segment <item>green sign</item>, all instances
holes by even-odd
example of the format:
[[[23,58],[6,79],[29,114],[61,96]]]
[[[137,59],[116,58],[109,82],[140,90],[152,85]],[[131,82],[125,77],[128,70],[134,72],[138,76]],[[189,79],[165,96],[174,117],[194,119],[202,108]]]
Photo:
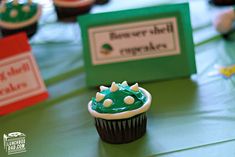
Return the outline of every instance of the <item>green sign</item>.
[[[196,69],[194,51],[194,46],[192,36],[192,30],[190,20],[189,6],[187,2],[182,4],[164,5],[144,8],[120,11],[85,15],[78,18],[82,33],[83,46],[87,86],[96,86],[102,84],[109,84],[113,81],[118,82],[125,80],[129,82],[137,82],[158,80],[189,76],[194,73],[196,73]]]

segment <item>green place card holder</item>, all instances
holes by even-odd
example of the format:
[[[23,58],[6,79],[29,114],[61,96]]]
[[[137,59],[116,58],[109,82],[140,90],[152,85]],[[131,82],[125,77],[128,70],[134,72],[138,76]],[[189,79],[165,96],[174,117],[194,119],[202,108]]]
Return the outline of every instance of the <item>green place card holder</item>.
[[[81,28],[86,76],[86,81],[88,86],[96,86],[102,84],[109,84],[113,81],[118,82],[125,80],[129,82],[141,82],[158,80],[189,76],[196,72],[194,48],[190,18],[189,6],[187,2],[180,4],[176,4],[156,6],[144,8],[120,11],[85,15],[78,18],[78,21]]]

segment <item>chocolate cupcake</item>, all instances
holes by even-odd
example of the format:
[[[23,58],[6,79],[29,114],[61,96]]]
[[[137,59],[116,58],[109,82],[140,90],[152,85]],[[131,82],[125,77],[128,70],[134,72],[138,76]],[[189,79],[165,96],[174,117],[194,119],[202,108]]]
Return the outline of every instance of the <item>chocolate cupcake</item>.
[[[218,6],[223,6],[234,5],[235,4],[235,0],[210,0],[210,4],[211,3]]]
[[[76,21],[76,17],[79,15],[84,14],[89,12],[91,8],[95,1],[93,0],[53,0],[55,8],[58,18],[59,21]]]
[[[27,36],[30,37],[34,35],[36,33],[37,29],[37,24],[41,14],[41,6],[35,3],[34,3],[30,0],[26,3],[19,3],[18,0],[13,0],[12,2],[8,2],[2,1],[0,8],[0,25],[1,31],[3,36],[6,36],[20,32],[26,32]]]
[[[103,86],[100,87],[100,92],[97,92],[96,97],[91,100],[88,105],[88,109],[90,113],[95,119],[95,125],[98,133],[103,141],[114,144],[118,144],[127,143],[138,139],[144,135],[146,131],[147,120],[146,113],[149,108],[151,104],[151,97],[150,93],[136,84],[132,86],[128,86],[127,82],[125,81],[121,84],[117,84],[113,82],[110,88]]]

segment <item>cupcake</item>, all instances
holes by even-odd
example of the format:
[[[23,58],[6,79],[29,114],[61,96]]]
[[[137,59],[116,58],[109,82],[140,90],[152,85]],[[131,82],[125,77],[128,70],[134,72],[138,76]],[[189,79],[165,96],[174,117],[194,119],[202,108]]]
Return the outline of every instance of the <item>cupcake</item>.
[[[100,86],[100,92],[97,92],[95,99],[94,96],[88,104],[88,110],[95,120],[96,129],[101,139],[106,142],[114,144],[121,144],[130,142],[138,139],[144,135],[146,131],[146,127],[147,121],[146,113],[149,108],[151,104],[151,96],[149,92],[142,88],[138,87],[138,83],[131,86],[128,85],[126,81],[121,84],[117,84],[113,82],[110,88],[104,86]]]
[[[89,12],[93,4],[94,4],[94,0],[53,0],[55,8],[58,18],[59,21],[76,21],[76,17],[79,15],[84,14]]]
[[[210,4],[211,3],[215,5],[221,6],[234,5],[235,4],[235,0],[210,0]]]
[[[34,3],[30,0],[27,1],[27,3],[19,3],[18,0],[14,0],[9,2],[3,1],[2,2],[0,8],[0,25],[1,31],[3,36],[6,36],[20,32],[26,32],[27,36],[30,37],[34,35],[36,33],[37,29],[37,24],[41,14],[41,6],[35,3]]]

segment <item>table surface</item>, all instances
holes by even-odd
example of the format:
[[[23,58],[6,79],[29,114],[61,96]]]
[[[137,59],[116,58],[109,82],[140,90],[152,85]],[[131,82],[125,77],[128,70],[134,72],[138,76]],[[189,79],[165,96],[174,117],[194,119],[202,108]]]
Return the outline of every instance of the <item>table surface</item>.
[[[216,70],[214,65],[230,65],[235,64],[235,45],[233,41],[225,41],[221,37],[214,29],[211,23],[212,17],[220,10],[208,5],[206,1],[202,0],[192,0],[190,6],[194,37],[196,56],[196,60],[198,73],[190,78],[180,78],[172,80],[159,81],[141,84],[140,85],[150,91],[153,97],[152,105],[148,115],[148,124],[146,136],[134,142],[128,144],[116,145],[108,144],[101,141],[95,129],[92,118],[87,110],[87,104],[91,97],[95,95],[96,89],[87,89],[85,85],[85,75],[83,67],[82,49],[79,28],[76,23],[68,24],[56,22],[55,14],[52,6],[45,1],[41,1],[44,6],[44,13],[40,22],[40,28],[37,34],[30,41],[42,74],[50,94],[50,98],[46,101],[39,104],[6,116],[0,117],[0,136],[6,133],[17,131],[22,132],[26,134],[26,146],[27,152],[13,155],[19,157],[73,157],[77,156],[86,157],[116,157],[125,156],[148,157],[160,156],[163,157],[189,157],[202,155],[205,157],[219,157],[223,156],[230,157],[235,157],[235,88],[235,77],[225,78],[218,75],[210,76],[209,73]],[[160,2],[167,3],[172,1],[163,0],[156,2],[153,0],[148,0],[136,2],[129,0],[121,7],[118,0],[113,0],[107,5],[94,7],[92,12],[99,12],[153,5]],[[3,143],[0,141],[0,157],[8,156],[3,147]]]

